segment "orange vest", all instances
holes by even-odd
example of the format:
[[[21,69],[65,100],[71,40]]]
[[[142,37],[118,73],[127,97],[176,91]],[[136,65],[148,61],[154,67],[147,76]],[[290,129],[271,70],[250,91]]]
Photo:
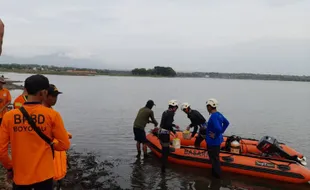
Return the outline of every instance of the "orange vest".
[[[50,145],[49,145],[36,134],[25,119],[19,109],[13,109],[4,115],[0,129],[0,161],[6,169],[13,169],[14,175],[13,182],[18,185],[29,185],[47,180],[54,177],[54,162]],[[58,112],[41,105],[41,103],[25,102],[24,107],[35,122],[38,128],[40,128],[43,133],[51,139],[56,139],[58,142],[54,146],[55,151],[65,151],[69,149],[70,143],[62,118]],[[11,152],[12,158],[9,157],[8,152],[8,144],[11,144]]]
[[[11,102],[11,96],[10,91],[6,88],[2,88],[0,91],[0,108],[1,108],[6,104],[10,102]],[[6,107],[0,114],[0,118],[2,118],[4,114],[8,111]]]
[[[55,151],[54,154],[54,175],[53,179],[56,181],[63,179],[66,175],[67,171],[67,158],[66,151]],[[68,132],[68,138],[70,139],[72,138],[72,134]],[[55,138],[53,141],[54,143],[58,143],[58,142]],[[51,106],[50,109],[53,109]]]
[[[18,109],[19,108],[27,101],[27,97],[26,96],[21,94],[21,95],[18,96],[14,101],[13,105],[14,109]]]

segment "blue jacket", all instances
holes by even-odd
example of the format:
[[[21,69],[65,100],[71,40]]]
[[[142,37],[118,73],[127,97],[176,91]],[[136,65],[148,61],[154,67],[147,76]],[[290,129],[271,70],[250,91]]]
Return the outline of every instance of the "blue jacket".
[[[208,124],[206,132],[206,141],[208,146],[220,146],[223,141],[223,134],[227,128],[229,124],[229,121],[219,112],[214,112],[216,113],[212,113],[208,121]],[[210,131],[211,132],[215,133],[215,137],[213,140],[209,135]]]

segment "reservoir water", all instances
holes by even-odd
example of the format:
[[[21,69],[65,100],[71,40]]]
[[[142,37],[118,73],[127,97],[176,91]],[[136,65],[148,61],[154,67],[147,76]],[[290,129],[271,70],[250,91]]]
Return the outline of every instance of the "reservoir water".
[[[235,134],[240,136],[259,139],[265,135],[270,135],[287,144],[310,158],[310,129],[310,83],[274,81],[235,80],[199,78],[159,78],[137,77],[81,76],[65,76],[47,75],[51,83],[55,84],[63,94],[59,96],[58,102],[55,108],[63,117],[67,130],[73,134],[72,144],[75,144],[75,149],[79,151],[95,151],[99,153],[102,160],[112,160],[118,163],[113,171],[118,174],[118,182],[123,188],[138,189],[205,189],[209,188],[216,189],[293,189],[309,189],[310,185],[292,185],[250,177],[226,173],[221,184],[213,184],[208,170],[175,165],[170,165],[165,176],[160,175],[160,162],[154,155],[147,159],[137,160],[132,125],[139,108],[145,105],[147,99],[153,99],[156,105],[153,109],[158,122],[170,99],[176,99],[180,103],[189,102],[193,109],[197,109],[208,119],[208,114],[204,104],[208,98],[216,98],[219,102],[219,109],[229,120],[231,124],[225,134],[230,135]],[[184,113],[178,110],[175,116],[175,121],[183,130],[190,122]],[[15,80],[24,80],[30,74],[4,73],[5,77]],[[21,90],[10,91],[13,98],[20,94]],[[149,124],[146,129],[148,131],[154,127]]]

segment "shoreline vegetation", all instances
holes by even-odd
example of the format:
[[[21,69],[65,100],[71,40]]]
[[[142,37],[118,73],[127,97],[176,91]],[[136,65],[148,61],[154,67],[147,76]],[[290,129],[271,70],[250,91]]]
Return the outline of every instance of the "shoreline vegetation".
[[[11,64],[0,64],[0,71],[5,72],[23,73],[40,74],[65,75],[80,76],[96,76],[100,75],[113,76],[123,76],[146,77],[156,77],[191,78],[203,78],[226,79],[231,79],[254,80],[268,80],[287,81],[310,82],[310,76],[285,75],[265,74],[243,73],[230,73],[208,72],[177,72],[172,69],[174,68],[168,67],[156,66],[152,69],[140,68],[136,68],[130,71],[128,70],[119,70],[97,69],[84,68],[66,67],[61,67],[46,65],[40,65],[32,64],[34,65],[20,64],[13,63]]]

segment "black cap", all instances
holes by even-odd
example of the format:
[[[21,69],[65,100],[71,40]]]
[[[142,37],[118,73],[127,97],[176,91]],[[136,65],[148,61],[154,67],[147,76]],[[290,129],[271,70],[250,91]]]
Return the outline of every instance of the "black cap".
[[[30,95],[34,95],[38,93],[39,91],[43,90],[47,90],[49,87],[49,82],[48,78],[42,75],[38,74],[28,77],[25,81],[24,86],[27,91],[28,94]]]
[[[148,100],[145,107],[150,108],[148,109],[152,109],[152,108],[155,104],[153,100]]]
[[[146,104],[148,105],[155,106],[153,105],[157,106],[156,105],[153,100],[148,100]]]
[[[54,84],[50,84],[49,86],[50,86],[48,90],[48,95],[55,95],[62,94],[62,92],[58,91],[58,90]]]

